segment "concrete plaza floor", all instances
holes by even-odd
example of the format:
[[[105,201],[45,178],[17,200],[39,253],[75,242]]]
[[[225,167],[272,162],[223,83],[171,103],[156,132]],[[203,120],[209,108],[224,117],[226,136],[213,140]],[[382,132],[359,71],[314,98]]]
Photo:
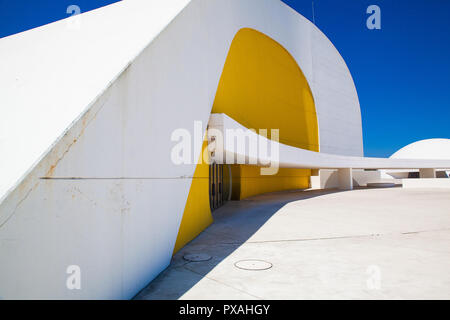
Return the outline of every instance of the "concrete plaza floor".
[[[135,299],[405,299],[450,299],[450,189],[412,189],[390,188],[386,189],[361,189],[350,191],[299,191],[267,194],[240,201],[232,201],[214,212],[215,223],[174,256],[171,265],[141,292]],[[256,271],[239,269],[235,266],[236,262],[248,259],[262,260],[273,264],[270,269]],[[190,253],[208,254],[212,259],[202,262],[188,262],[182,257]]]

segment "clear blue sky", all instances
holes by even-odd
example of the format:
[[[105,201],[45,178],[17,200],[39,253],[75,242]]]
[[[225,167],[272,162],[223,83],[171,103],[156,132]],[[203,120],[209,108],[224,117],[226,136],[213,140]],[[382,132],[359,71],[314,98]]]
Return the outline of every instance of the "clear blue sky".
[[[429,138],[450,138],[450,0],[314,0],[316,25],[329,37],[344,58],[354,78],[360,101],[362,114],[365,156],[388,156],[400,148],[414,141]],[[76,4],[85,12],[117,1],[111,0],[0,0],[0,38],[67,17],[66,8],[72,4]],[[366,28],[366,8],[373,3],[381,7],[381,30],[370,30]],[[310,0],[282,0],[307,18],[312,20],[312,6]]]

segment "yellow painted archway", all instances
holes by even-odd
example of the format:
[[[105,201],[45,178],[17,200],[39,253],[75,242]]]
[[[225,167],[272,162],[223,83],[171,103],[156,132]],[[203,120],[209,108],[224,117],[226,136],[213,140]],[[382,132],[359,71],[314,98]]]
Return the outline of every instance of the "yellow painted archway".
[[[220,81],[211,113],[224,113],[247,128],[261,129],[279,129],[281,143],[304,149],[315,151],[319,150],[317,120],[314,100],[311,90],[303,73],[294,59],[285,48],[269,37],[255,30],[246,28],[240,30],[236,35],[230,48]]]
[[[223,70],[211,113],[224,113],[247,128],[258,129],[279,129],[279,141],[284,144],[313,151],[319,151],[319,142],[317,118],[313,96],[306,78],[295,60],[286,49],[274,40],[260,32],[249,28],[244,28],[237,33],[232,42]],[[280,169],[277,175],[261,177],[259,167],[244,165],[233,165],[233,198],[240,199],[262,193],[282,190],[308,188],[311,169]],[[213,221],[209,205],[208,164],[198,164],[193,179],[176,242],[175,252],[195,237]]]

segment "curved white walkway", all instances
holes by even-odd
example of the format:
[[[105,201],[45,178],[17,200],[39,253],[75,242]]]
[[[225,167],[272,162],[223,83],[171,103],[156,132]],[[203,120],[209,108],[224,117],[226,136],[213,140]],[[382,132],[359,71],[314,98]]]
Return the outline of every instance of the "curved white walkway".
[[[424,168],[445,169],[450,168],[450,160],[416,159],[377,158],[365,157],[345,156],[319,152],[315,152],[289,146],[269,140],[248,129],[253,129],[257,130],[266,128],[246,128],[231,118],[224,114],[212,114],[210,119],[209,126],[210,136],[216,136],[221,133],[223,138],[223,143],[217,145],[213,159],[219,163],[229,163],[228,159],[245,159],[246,163],[250,163],[264,166],[270,164],[280,167],[291,168],[310,168],[337,169],[342,168],[365,169],[411,169]],[[226,135],[228,131],[236,134],[240,132],[250,141],[256,141],[261,140],[264,145],[271,145],[269,150],[268,155],[261,154],[258,149],[253,149],[248,147],[242,148],[237,147],[237,140],[232,141],[233,136]],[[269,151],[277,147],[280,153],[273,155],[275,153]]]

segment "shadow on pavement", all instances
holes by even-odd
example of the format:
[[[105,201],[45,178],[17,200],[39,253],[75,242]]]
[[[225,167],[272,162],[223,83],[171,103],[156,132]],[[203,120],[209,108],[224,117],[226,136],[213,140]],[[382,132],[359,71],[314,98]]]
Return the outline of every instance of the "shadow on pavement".
[[[134,299],[143,300],[178,299],[207,275],[214,268],[249,239],[253,235],[278,211],[288,203],[345,191],[331,189],[329,190],[301,190],[278,192],[256,196],[239,201],[230,201],[220,208],[213,212],[215,222],[173,256],[171,263],[168,268],[143,289]],[[189,262],[182,257],[188,254],[206,254],[211,256],[211,260],[199,262]],[[204,298],[214,299],[213,292],[211,297]]]

